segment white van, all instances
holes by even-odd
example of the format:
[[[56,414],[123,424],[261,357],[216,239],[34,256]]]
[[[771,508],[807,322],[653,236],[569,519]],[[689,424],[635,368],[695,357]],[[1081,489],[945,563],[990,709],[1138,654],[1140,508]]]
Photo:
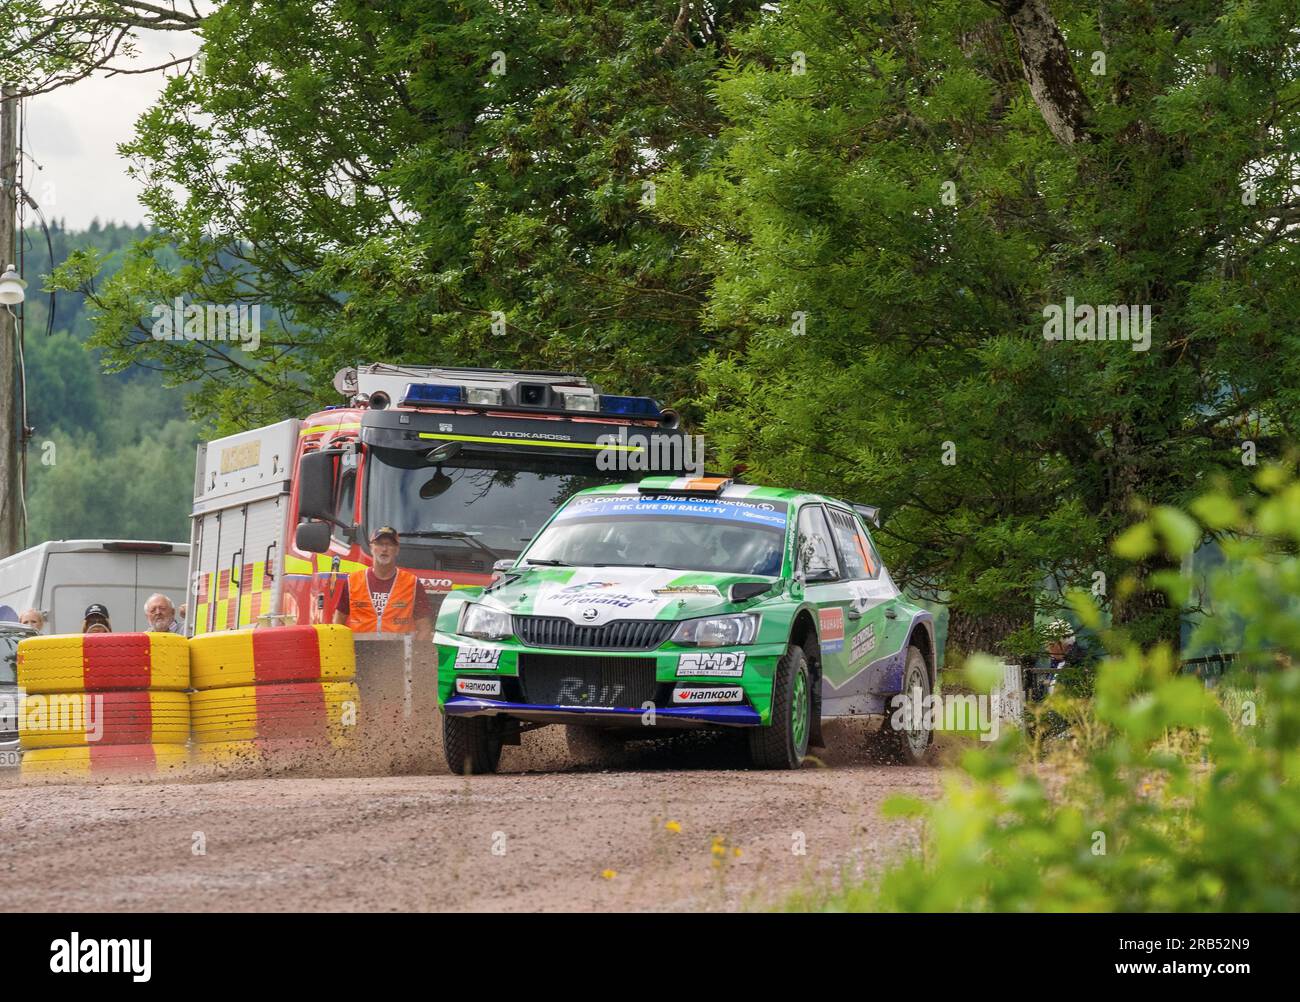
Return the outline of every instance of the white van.
[[[45,634],[81,632],[84,610],[93,603],[102,603],[109,609],[113,632],[143,631],[149,627],[142,608],[150,595],[157,592],[167,595],[178,608],[185,601],[189,550],[188,543],[122,540],[64,540],[45,542],[0,560],[0,621],[16,621],[23,610],[33,607],[42,610],[46,618]]]

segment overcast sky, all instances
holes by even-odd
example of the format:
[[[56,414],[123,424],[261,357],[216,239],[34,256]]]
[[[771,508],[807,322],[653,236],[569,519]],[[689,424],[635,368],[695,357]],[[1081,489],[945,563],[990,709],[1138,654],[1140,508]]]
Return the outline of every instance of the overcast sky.
[[[117,153],[117,145],[132,138],[136,118],[151,105],[165,83],[162,73],[91,78],[26,101],[27,127],[24,145],[27,153],[36,160],[26,160],[27,188],[49,218],[65,219],[69,229],[84,229],[95,218],[133,224],[146,221],[137,197],[140,186],[126,175],[126,161]],[[167,60],[169,51],[177,57],[193,54],[198,42],[187,34],[154,32],[140,37],[140,53],[133,64],[146,67]],[[27,221],[30,226],[36,222],[29,209]]]

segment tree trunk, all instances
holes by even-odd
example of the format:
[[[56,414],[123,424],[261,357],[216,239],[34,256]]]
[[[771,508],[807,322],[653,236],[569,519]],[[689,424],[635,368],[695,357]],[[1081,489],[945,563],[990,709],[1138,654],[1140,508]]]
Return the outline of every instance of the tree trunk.
[[[1010,654],[1005,642],[1011,634],[1025,627],[1032,621],[1033,603],[1027,600],[1023,604],[993,613],[973,613],[955,603],[949,607],[944,663],[946,668],[959,667],[971,653],[985,653],[1000,657]]]
[[[990,0],[1004,15],[1015,33],[1025,76],[1031,94],[1046,124],[1057,141],[1067,146],[1088,139],[1087,126],[1092,114],[1091,105],[1076,76],[1065,42],[1045,0]]]

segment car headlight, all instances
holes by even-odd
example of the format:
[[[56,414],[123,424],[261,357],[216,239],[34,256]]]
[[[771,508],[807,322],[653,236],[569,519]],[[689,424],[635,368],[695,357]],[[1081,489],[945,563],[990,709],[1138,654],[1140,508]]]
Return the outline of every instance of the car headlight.
[[[681,623],[672,636],[672,641],[680,644],[705,647],[743,645],[751,643],[756,635],[760,617],[753,613],[745,613],[687,620]]]
[[[476,604],[466,605],[458,632],[462,635],[478,639],[495,640],[510,636],[512,632],[511,615],[507,612]]]

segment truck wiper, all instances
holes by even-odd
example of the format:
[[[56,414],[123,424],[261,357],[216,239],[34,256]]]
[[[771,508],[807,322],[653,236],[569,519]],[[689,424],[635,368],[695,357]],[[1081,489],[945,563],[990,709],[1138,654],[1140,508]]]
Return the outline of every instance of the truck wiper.
[[[458,530],[413,530],[400,533],[401,538],[416,538],[449,539],[462,541],[488,554],[494,559],[500,556],[497,552],[483,543],[477,538],[481,533]]]
[[[571,566],[573,565],[563,560],[544,558],[525,558],[525,562],[531,565],[560,566]]]

